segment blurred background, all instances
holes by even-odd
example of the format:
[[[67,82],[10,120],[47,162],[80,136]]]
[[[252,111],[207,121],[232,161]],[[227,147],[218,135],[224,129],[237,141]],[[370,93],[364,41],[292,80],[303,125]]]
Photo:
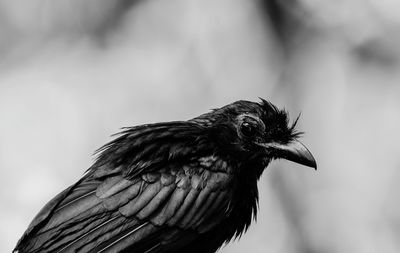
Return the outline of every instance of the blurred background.
[[[253,252],[291,253],[400,252],[400,155],[400,70],[400,2],[396,0],[178,0],[29,0],[0,0],[0,252],[10,252],[34,216],[49,199],[78,179],[93,161],[91,154],[122,127],[151,122],[189,119],[216,107],[241,99],[257,101],[259,96],[287,109],[293,117],[301,113],[299,128],[306,132],[302,141],[310,148],[318,162],[318,171],[281,161],[272,163],[259,183],[261,199],[258,220],[241,239],[223,248],[220,253]]]

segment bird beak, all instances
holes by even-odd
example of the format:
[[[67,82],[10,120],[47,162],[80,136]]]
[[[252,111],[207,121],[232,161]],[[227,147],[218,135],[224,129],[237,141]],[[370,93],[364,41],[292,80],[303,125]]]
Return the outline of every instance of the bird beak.
[[[317,169],[317,165],[315,160],[313,156],[309,150],[298,140],[294,139],[290,143],[286,144],[273,143],[261,144],[261,145],[269,150],[273,150],[277,157],[281,158],[300,164]]]

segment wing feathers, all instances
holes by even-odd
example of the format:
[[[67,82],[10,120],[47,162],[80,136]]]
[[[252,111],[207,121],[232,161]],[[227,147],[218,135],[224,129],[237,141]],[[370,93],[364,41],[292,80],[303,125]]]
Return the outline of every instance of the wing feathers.
[[[106,198],[111,196],[125,189],[135,183],[130,180],[125,179],[121,176],[113,176],[115,177],[108,178],[97,188],[96,195],[101,198]]]
[[[103,200],[103,204],[109,211],[114,210],[124,205],[137,196],[143,186],[143,184],[141,181],[137,181],[137,182],[126,189],[125,190],[118,193]]]
[[[206,212],[213,202],[217,196],[217,193],[215,192],[211,192],[209,196],[207,196],[207,199],[202,202],[201,206],[195,215],[190,221],[189,225],[187,226],[193,227],[193,226]]]
[[[156,225],[160,226],[162,225],[173,216],[178,209],[182,204],[190,190],[191,189],[188,189],[176,188],[169,200],[165,205],[163,209],[155,216],[151,219],[151,222]]]
[[[153,232],[157,230],[157,228],[148,222],[144,222],[138,226],[131,229],[128,229],[121,233],[118,237],[113,237],[112,241],[108,241],[104,243],[89,252],[95,252],[99,253],[106,252],[119,252],[122,250],[139,241]]]
[[[78,216],[88,210],[100,204],[101,203],[101,199],[97,198],[93,191],[93,193],[78,199],[71,204],[66,206],[61,209],[58,209],[51,217],[48,223],[46,224],[45,229],[48,228],[55,227],[73,218]]]
[[[169,226],[173,226],[177,224],[177,222],[181,220],[198,196],[200,191],[192,188],[187,195],[183,203],[179,208],[174,215],[167,223]]]
[[[201,225],[210,218],[211,219],[212,217],[210,216],[215,216],[215,215],[220,213],[220,209],[225,206],[226,203],[228,198],[227,197],[227,193],[226,191],[222,191],[218,193],[216,198],[212,201],[210,201],[211,203],[212,204],[207,207],[207,212],[202,215],[200,219],[198,219],[198,220],[194,226],[197,227],[203,226]],[[219,219],[214,219],[217,220]]]
[[[179,223],[180,227],[184,228],[188,228],[189,225],[191,220],[193,219],[195,215],[199,210],[208,196],[211,190],[209,187],[207,187],[202,190],[201,191],[196,199],[196,200],[193,205],[183,219]]]
[[[77,248],[79,241],[84,239],[84,243],[81,242],[80,248],[91,244],[91,240],[92,240],[99,234],[95,232],[97,231],[105,227],[106,226],[108,226],[108,230],[112,229],[111,225],[112,226],[115,227],[119,223],[115,221],[120,217],[115,216],[115,217],[108,219],[105,221],[90,229],[64,245],[61,248],[56,251],[61,252],[62,252],[73,246]]]
[[[150,202],[135,216],[139,218],[139,219],[143,219],[149,216],[159,207],[161,206],[161,203],[167,199],[175,188],[175,184],[171,184],[167,186],[164,186]]]
[[[135,214],[151,201],[152,198],[160,191],[162,186],[161,181],[160,183],[159,181],[152,184],[148,185],[140,195],[136,198],[130,201],[125,205],[120,208],[119,209],[119,210],[123,215],[127,217],[131,216]]]
[[[45,228],[38,233],[33,240],[25,246],[30,250],[32,250],[27,252],[45,251],[44,250],[54,251],[62,246],[67,244],[71,241],[74,240],[82,234],[101,224],[105,220],[109,217],[100,211],[99,207],[102,205],[92,209],[98,209],[91,211],[93,212],[88,211],[71,220],[67,223],[63,223],[58,225],[59,226]]]
[[[167,244],[183,245],[186,240],[181,241],[190,230],[190,235],[187,240],[196,238],[196,233],[206,232],[221,221],[221,211],[226,203],[228,194],[224,189],[226,184],[224,176],[208,171],[194,171],[187,168],[182,170],[173,169],[159,173],[144,174],[132,180],[127,179],[120,175],[114,175],[102,181],[82,182],[82,186],[78,185],[60,203],[49,220],[24,247],[30,250],[20,252],[39,252],[43,251],[60,252],[115,252],[129,247],[140,252],[158,252],[164,248],[163,243],[164,237],[168,239]],[[174,234],[169,238],[168,233]]]

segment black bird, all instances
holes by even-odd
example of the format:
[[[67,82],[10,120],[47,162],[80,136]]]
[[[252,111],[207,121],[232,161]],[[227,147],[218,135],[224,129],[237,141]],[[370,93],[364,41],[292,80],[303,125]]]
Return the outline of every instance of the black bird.
[[[259,103],[244,101],[238,101],[190,120],[141,125],[124,129],[115,139],[98,150],[95,162],[79,181],[56,196],[39,212],[17,244],[15,251],[20,253],[49,252],[129,252],[140,253],[183,252],[200,253],[215,252],[225,243],[245,232],[256,215],[258,198],[257,181],[264,170],[272,160],[282,158],[304,165],[316,168],[316,163],[310,152],[296,139],[301,134],[295,130],[296,121],[290,125],[287,113],[279,109],[269,102],[263,100]]]

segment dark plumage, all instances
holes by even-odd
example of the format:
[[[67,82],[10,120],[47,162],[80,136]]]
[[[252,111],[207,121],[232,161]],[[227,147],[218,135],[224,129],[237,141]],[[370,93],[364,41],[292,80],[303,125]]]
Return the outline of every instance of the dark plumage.
[[[277,158],[284,158],[308,166],[316,168],[316,164],[310,152],[296,139],[299,135],[295,130],[295,123],[291,126],[286,112],[278,109],[270,103],[264,100],[260,103],[239,101],[215,110],[188,121],[180,121],[142,125],[124,129],[116,139],[107,144],[98,151],[96,161],[79,181],[59,194],[46,205],[34,219],[14,249],[20,253],[31,252],[128,252],[142,253],[165,252],[214,252],[224,243],[244,233],[256,215],[258,196],[257,181],[270,161]]]

